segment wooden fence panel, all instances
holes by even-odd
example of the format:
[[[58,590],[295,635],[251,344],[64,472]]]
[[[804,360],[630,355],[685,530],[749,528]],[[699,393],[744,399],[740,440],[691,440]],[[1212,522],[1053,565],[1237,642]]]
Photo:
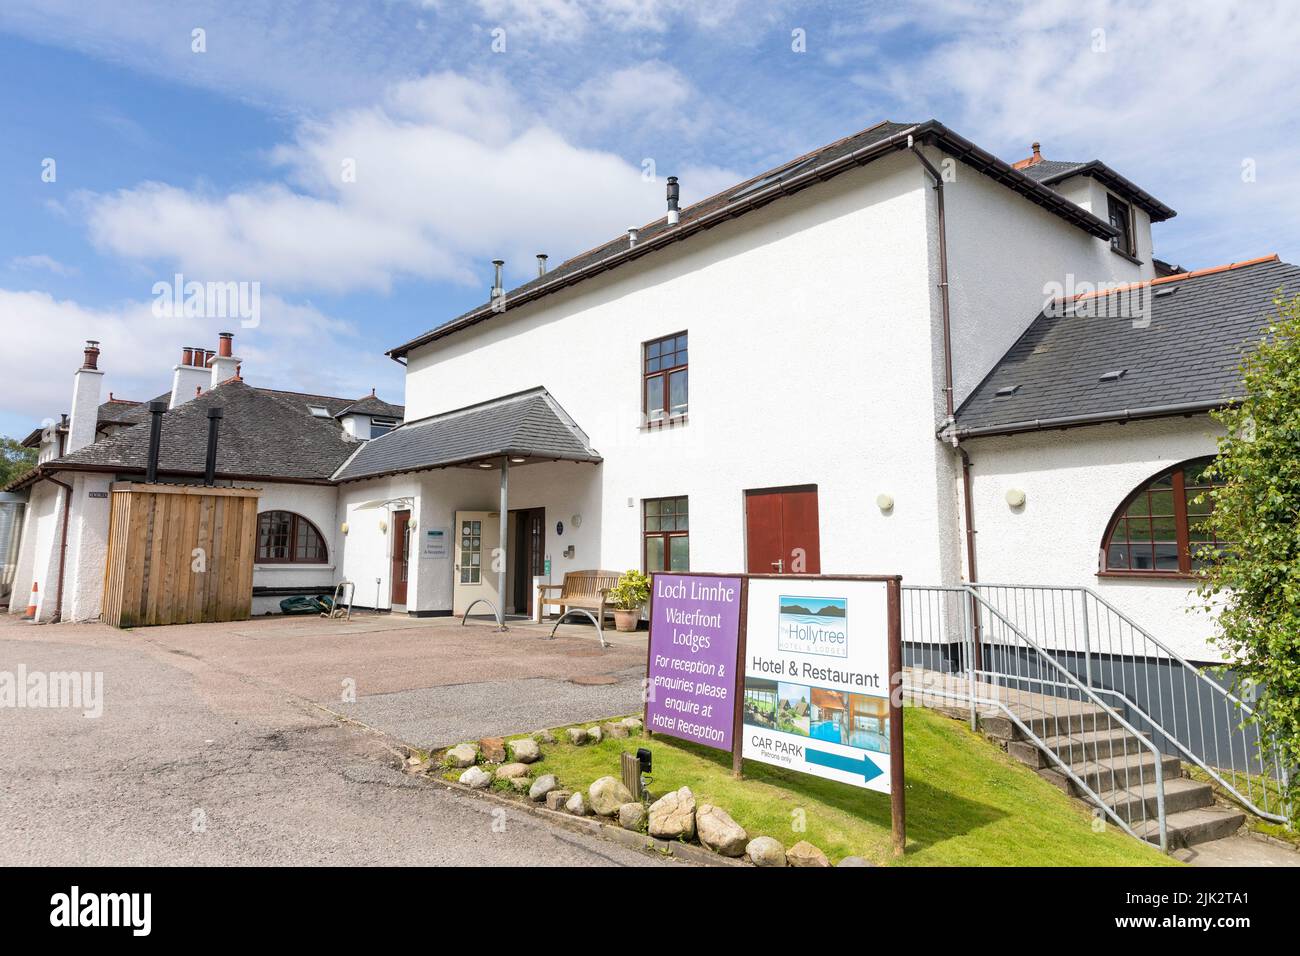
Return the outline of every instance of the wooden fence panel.
[[[259,490],[192,486],[121,483],[113,485],[109,537],[104,586],[103,618],[106,623],[120,627],[249,619],[251,611]]]

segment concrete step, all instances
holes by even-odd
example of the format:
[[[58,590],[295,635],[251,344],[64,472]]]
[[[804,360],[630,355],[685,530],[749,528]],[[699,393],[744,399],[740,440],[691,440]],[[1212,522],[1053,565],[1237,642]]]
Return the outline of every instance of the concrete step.
[[[1026,708],[1016,716],[1036,735],[1043,738],[1111,728],[1113,720],[1103,709],[1076,705],[1068,705],[1063,702],[1059,712],[1050,708],[1046,710]],[[981,730],[990,737],[1000,740],[1023,740],[1024,736],[1014,721],[1003,713],[980,717]]]
[[[1120,756],[1145,750],[1141,740],[1132,733],[1123,728],[1106,728],[1044,738],[1044,744],[1069,765],[1095,759]],[[1036,769],[1055,765],[1037,745],[1027,740],[1012,740],[1007,743],[1007,752],[1020,762]]]
[[[1149,752],[1144,752],[1072,764],[1071,769],[1078,776],[1097,794],[1112,790],[1132,788],[1155,782],[1155,760]],[[1068,793],[1077,796],[1086,796],[1085,792],[1063,773],[1053,768],[1038,770],[1038,774]],[[1181,766],[1177,757],[1165,756],[1162,760],[1163,777],[1166,783],[1181,775]]]
[[[1213,806],[1168,813],[1166,819],[1169,848],[1174,849],[1191,846],[1224,838],[1237,832],[1245,821],[1246,815],[1243,811],[1221,806]],[[1133,826],[1135,834],[1154,844],[1159,844],[1158,820],[1150,818],[1140,826]]]
[[[1131,821],[1145,818],[1154,819],[1158,816],[1156,789],[1153,781],[1144,785],[1103,792],[1100,796],[1105,804],[1113,809],[1122,820]],[[1181,776],[1165,780],[1165,813],[1170,814],[1214,805],[1213,789],[1210,785]]]

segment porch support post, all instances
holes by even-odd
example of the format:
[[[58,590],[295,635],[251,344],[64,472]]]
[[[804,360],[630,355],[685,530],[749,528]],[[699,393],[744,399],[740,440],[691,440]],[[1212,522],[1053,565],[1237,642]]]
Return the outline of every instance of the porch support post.
[[[501,464],[500,479],[500,487],[499,550],[495,560],[499,561],[497,575],[498,589],[497,612],[498,630],[503,631],[507,629],[504,618],[507,558],[508,510],[509,456],[503,456]]]

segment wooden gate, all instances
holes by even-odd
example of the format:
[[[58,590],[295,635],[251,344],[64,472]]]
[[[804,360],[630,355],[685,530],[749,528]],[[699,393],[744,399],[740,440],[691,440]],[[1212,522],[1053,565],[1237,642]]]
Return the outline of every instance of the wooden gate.
[[[118,627],[243,620],[250,618],[251,610],[259,489],[147,484],[120,482],[113,485],[102,616],[105,623]]]

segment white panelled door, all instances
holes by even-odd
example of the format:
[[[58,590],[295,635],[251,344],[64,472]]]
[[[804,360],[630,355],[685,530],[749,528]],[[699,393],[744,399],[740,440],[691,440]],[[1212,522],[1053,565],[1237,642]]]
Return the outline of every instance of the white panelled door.
[[[455,559],[453,569],[453,614],[461,617],[474,601],[483,598],[492,601],[494,606],[498,606],[497,575],[493,567],[493,553],[499,546],[499,514],[492,512],[465,511],[456,513]],[[479,605],[473,609],[474,615],[490,616],[494,611],[486,605]]]

